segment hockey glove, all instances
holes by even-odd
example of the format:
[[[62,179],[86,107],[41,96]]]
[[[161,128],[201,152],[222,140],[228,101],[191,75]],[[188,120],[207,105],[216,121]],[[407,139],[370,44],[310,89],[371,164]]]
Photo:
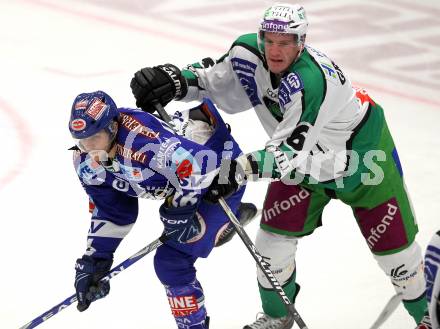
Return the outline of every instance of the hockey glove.
[[[179,207],[168,206],[166,202],[159,208],[160,217],[164,225],[164,234],[165,234],[172,239],[180,243],[184,243],[196,236],[200,233],[201,229],[200,223],[196,216],[196,212],[198,203],[194,205]]]
[[[99,259],[84,255],[81,259],[77,259],[75,266],[76,271],[75,282],[76,296],[78,301],[77,308],[80,312],[85,311],[90,305],[94,301],[104,297],[109,293],[110,289],[109,281],[100,282],[100,279],[104,277],[109,271],[113,261],[110,259]]]
[[[218,203],[219,198],[227,198],[234,193],[244,184],[245,176],[244,170],[240,164],[235,160],[226,159],[222,161],[219,173],[213,180],[207,192],[204,196],[205,200],[210,203]]]
[[[136,72],[130,83],[131,90],[136,100],[136,106],[141,108],[145,111],[152,113],[156,110],[153,105],[157,100],[163,107],[175,98],[181,98],[185,96],[187,92],[187,86],[186,81],[177,67],[171,64],[166,64],[153,67],[144,68]]]

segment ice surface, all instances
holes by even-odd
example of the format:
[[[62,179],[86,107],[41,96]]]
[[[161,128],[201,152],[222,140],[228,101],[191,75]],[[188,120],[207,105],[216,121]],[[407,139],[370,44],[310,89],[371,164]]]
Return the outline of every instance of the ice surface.
[[[10,1],[2,0],[0,4],[0,136],[3,143],[0,167],[0,201],[2,273],[0,277],[0,328],[18,328],[73,293],[74,262],[84,251],[89,223],[87,200],[71,165],[71,153],[66,149],[72,145],[67,125],[71,102],[78,93],[100,89],[107,91],[120,106],[134,106],[129,84],[132,75],[138,68],[170,62],[182,66],[208,56],[220,57],[238,35],[255,31],[260,15],[270,1],[230,0],[192,1],[71,1],[37,0]],[[439,226],[440,183],[437,175],[440,156],[438,131],[440,103],[437,96],[440,85],[440,5],[435,1],[425,1],[421,4],[408,1],[310,1],[303,1],[310,20],[308,44],[329,54],[356,83],[365,86],[376,101],[383,105],[403,164],[407,183],[418,218],[420,229],[418,240],[423,248]],[[297,258],[298,280],[302,288],[296,307],[310,328],[363,329],[373,323],[394,290],[373,259],[348,208],[335,200],[325,209],[322,228],[300,242]],[[111,294],[82,314],[73,305],[40,326],[44,328],[155,328],[175,328],[164,291],[154,273],[152,255],[148,256],[113,280]],[[235,237],[232,242],[214,251],[209,258],[198,261],[198,276],[206,292],[206,304],[212,320],[211,329],[235,329],[253,321],[260,307],[253,260],[239,239]],[[117,251],[115,263],[122,261],[159,236],[162,229],[157,213],[160,202],[142,201],[138,222]],[[245,152],[263,147],[266,137],[254,114],[249,111],[234,116],[224,115]],[[412,321],[401,305],[382,329],[414,328]],[[262,205],[266,183],[250,185],[244,199]],[[253,222],[246,230],[253,239],[258,225]],[[171,104],[170,110],[187,105]]]

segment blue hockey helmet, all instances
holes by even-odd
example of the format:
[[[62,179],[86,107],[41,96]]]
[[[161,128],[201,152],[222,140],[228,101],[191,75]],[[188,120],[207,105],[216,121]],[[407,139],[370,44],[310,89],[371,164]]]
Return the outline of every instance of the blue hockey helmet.
[[[69,122],[69,129],[73,138],[78,139],[83,139],[91,136],[103,129],[111,129],[111,124],[118,116],[118,109],[112,98],[106,93],[102,91],[95,91],[95,92],[79,94],[75,99],[72,106],[70,119]]]

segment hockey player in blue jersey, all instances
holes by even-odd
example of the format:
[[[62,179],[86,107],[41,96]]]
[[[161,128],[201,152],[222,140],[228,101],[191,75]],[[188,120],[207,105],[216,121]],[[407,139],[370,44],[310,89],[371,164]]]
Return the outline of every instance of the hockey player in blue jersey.
[[[131,229],[138,216],[138,198],[164,199],[159,211],[168,240],[156,250],[154,265],[157,276],[164,285],[171,309],[178,328],[207,329],[209,320],[204,303],[204,292],[197,279],[194,263],[198,257],[207,257],[215,245],[229,240],[234,232],[228,224],[228,218],[219,205],[206,203],[203,198],[223,159],[234,159],[242,152],[213,104],[207,99],[200,105],[186,112],[178,112],[174,117],[175,126],[183,136],[177,134],[164,122],[151,114],[138,109],[118,108],[109,95],[101,91],[79,94],[73,102],[68,128],[76,142],[74,161],[75,168],[82,185],[89,197],[92,214],[86,252],[76,263],[75,286],[79,311],[85,311],[92,302],[107,295],[110,288],[108,281],[104,283],[99,281],[111,268],[114,253],[121,241]],[[243,224],[256,215],[256,208],[251,204],[240,203],[244,187],[225,200]]]
[[[424,271],[426,282],[426,293],[428,304],[428,311],[419,324],[416,329],[440,329],[440,231],[437,231],[431,238],[427,246],[424,258],[425,262]]]

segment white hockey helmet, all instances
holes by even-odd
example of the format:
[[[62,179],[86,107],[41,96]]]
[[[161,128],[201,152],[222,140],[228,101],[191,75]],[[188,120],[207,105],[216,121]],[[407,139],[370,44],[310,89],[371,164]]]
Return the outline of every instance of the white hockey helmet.
[[[288,34],[292,34],[298,36],[296,38],[298,45],[304,44],[308,26],[308,22],[304,8],[301,5],[295,4],[277,3],[270,7],[265,11],[258,30],[258,46],[261,53],[264,53],[264,32],[270,32]]]

